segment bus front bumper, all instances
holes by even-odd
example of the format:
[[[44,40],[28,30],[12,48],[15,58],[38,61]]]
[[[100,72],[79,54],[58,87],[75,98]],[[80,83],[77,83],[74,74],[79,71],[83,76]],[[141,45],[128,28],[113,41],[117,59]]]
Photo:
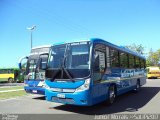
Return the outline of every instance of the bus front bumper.
[[[34,94],[38,94],[45,95],[45,88],[41,87],[36,87],[24,86],[24,90],[28,93]]]
[[[69,93],[53,92],[53,91],[46,89],[45,92],[46,100],[48,101],[60,103],[65,104],[69,104],[83,106],[90,106],[92,105],[91,102],[90,98],[92,98],[88,95],[90,95],[88,90],[86,91],[79,92]]]

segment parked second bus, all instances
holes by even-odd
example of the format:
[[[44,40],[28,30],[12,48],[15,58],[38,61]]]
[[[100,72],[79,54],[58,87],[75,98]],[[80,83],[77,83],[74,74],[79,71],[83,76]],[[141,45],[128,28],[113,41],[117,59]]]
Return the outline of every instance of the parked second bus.
[[[22,62],[24,59],[25,58],[27,59],[27,62],[25,74],[25,78],[24,82],[25,84],[24,89],[27,93],[40,94],[44,95],[45,93],[45,89],[43,85],[45,76],[45,71],[41,69],[38,69],[41,67],[42,69],[44,65],[45,66],[47,62],[48,58],[49,48],[50,50],[50,45],[45,45],[47,46],[41,46],[32,48],[30,55],[25,57],[20,59],[20,68],[22,68]]]
[[[156,78],[160,77],[160,68],[156,66],[149,66],[151,67],[147,67],[147,78]]]
[[[53,45],[50,50],[48,63],[46,69],[46,76],[45,83],[46,91],[45,89],[46,100],[59,103],[76,105],[85,106],[90,106],[99,103],[103,101],[107,101],[107,103],[112,104],[115,100],[116,96],[127,92],[131,90],[139,91],[141,86],[146,83],[145,63],[146,63],[145,57],[141,55],[126,48],[118,46],[101,39],[95,38],[90,40],[67,43],[63,44]]]
[[[17,82],[23,82],[24,78],[23,74],[21,73],[20,69],[16,68],[0,68],[0,82],[10,82],[8,83]]]

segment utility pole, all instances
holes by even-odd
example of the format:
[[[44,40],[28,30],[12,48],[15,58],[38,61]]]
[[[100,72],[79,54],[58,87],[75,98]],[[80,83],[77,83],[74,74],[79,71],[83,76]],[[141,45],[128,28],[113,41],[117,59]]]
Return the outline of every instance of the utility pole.
[[[36,27],[36,25],[31,26],[33,27],[27,28],[30,32],[31,33],[30,36],[31,48],[32,50],[32,43],[33,45],[32,41],[33,43],[32,33],[33,31]]]

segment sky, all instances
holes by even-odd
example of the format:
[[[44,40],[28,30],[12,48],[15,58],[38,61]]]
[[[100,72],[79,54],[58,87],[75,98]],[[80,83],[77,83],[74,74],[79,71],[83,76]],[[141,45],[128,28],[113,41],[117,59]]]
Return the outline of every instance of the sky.
[[[29,54],[31,48],[30,35],[30,31],[25,28],[27,28],[36,25],[36,27],[33,31],[33,47],[44,45],[51,45],[58,42],[69,42],[77,40],[81,40],[93,38],[101,38],[107,41],[117,45],[123,46],[130,45],[134,43],[138,45],[141,44],[144,46],[146,54],[151,48],[155,51],[160,48],[160,0],[0,0],[0,67],[18,67],[18,61],[21,57]]]

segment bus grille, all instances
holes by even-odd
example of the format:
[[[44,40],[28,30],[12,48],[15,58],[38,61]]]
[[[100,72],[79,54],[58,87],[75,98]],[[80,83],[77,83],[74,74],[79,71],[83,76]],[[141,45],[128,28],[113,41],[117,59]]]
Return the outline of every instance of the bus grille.
[[[52,101],[55,101],[63,103],[68,103],[72,104],[76,102],[71,98],[64,98],[52,97]]]

